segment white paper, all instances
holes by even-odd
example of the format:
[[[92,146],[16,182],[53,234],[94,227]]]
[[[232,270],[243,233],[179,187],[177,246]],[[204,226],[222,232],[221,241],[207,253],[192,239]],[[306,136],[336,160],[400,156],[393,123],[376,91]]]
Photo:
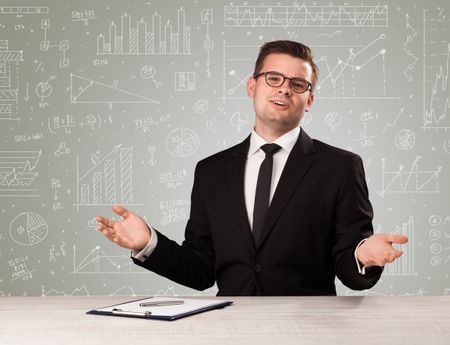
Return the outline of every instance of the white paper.
[[[139,313],[151,312],[151,316],[166,316],[170,317],[192,312],[197,310],[227,302],[226,300],[206,299],[191,299],[172,297],[152,297],[150,298],[124,303],[108,307],[96,309],[98,311],[102,311],[111,312],[115,309],[117,309],[124,313],[128,312]],[[139,303],[170,301],[178,301],[183,300],[184,304],[165,306],[155,306],[141,307]]]

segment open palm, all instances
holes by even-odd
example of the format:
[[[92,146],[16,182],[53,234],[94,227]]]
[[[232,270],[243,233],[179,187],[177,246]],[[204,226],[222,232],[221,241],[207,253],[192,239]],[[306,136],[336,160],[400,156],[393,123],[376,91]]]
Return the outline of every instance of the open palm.
[[[104,234],[108,239],[122,247],[130,249],[139,250],[143,249],[149,242],[151,234],[147,224],[141,217],[119,205],[115,205],[111,208],[115,213],[122,217],[122,220],[118,221],[113,220],[100,216],[96,216],[96,220],[101,224],[97,224],[96,228]]]

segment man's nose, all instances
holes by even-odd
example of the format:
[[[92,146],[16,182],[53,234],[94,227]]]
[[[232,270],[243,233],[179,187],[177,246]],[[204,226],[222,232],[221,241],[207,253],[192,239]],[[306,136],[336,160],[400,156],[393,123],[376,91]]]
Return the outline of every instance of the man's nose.
[[[283,83],[283,84],[278,87],[278,93],[280,93],[286,95],[290,95],[292,92],[290,88],[290,81],[289,79],[285,79]]]

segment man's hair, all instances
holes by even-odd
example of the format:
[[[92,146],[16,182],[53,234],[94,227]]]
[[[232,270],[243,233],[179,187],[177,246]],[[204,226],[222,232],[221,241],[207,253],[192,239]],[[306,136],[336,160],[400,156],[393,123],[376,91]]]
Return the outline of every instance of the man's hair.
[[[289,55],[293,57],[299,58],[309,63],[312,68],[312,91],[314,91],[318,78],[319,71],[317,65],[314,63],[311,49],[309,47],[298,42],[286,40],[279,40],[265,43],[261,48],[255,64],[255,67],[253,76],[256,76],[261,70],[263,66],[265,58],[270,54],[285,54]]]

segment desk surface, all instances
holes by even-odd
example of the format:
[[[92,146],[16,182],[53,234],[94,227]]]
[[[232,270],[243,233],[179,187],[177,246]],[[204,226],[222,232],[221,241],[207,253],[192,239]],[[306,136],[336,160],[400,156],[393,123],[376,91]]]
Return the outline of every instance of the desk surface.
[[[233,306],[192,316],[172,322],[85,314],[88,310],[140,298],[136,297],[4,297],[0,298],[0,345],[24,344],[44,345],[97,344],[113,345],[162,344],[201,344],[208,345],[221,344],[270,345],[299,344],[412,344],[450,344],[450,296],[432,297],[238,297],[224,298],[235,302]]]

